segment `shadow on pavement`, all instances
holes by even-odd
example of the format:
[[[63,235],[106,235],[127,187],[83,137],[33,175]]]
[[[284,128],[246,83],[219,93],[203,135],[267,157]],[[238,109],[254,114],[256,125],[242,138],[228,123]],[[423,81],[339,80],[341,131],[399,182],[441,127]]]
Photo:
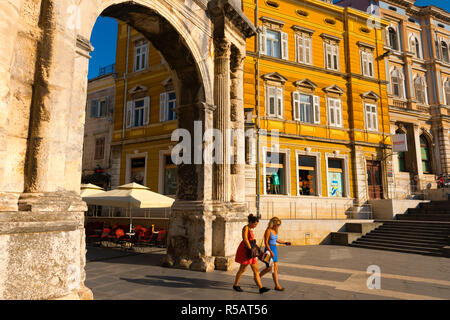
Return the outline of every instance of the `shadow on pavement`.
[[[132,251],[125,251],[118,249],[98,247],[87,247],[87,252],[86,257],[87,263],[94,262],[99,262],[106,261],[109,263],[127,264],[138,265],[160,266],[163,258],[166,252],[164,249],[155,248],[155,252],[150,252],[144,253]]]
[[[205,289],[226,290],[230,290],[232,287],[232,282],[215,281],[211,280],[196,278],[181,277],[164,275],[146,275],[147,279],[143,279],[119,278],[122,280],[137,284],[152,286],[156,286],[172,288],[186,288]]]

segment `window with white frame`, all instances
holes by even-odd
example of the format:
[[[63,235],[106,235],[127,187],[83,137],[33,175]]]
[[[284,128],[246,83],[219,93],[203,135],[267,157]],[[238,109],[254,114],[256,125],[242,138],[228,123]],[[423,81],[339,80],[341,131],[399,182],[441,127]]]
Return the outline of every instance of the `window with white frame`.
[[[335,42],[332,41],[328,42],[328,41],[324,43],[325,49],[325,64],[327,69],[339,71],[339,44]]]
[[[176,107],[176,95],[174,91],[170,91],[172,92],[164,92],[160,94],[160,120],[161,122],[174,120],[178,118],[177,117],[175,111],[174,111]]]
[[[316,172],[316,166],[317,158],[314,156],[298,155],[298,164],[297,168],[298,172],[297,171],[298,177],[298,195],[313,196],[318,194],[317,185],[317,176],[318,172]]]
[[[107,112],[107,103],[106,99],[102,98],[104,99],[95,99],[91,100],[91,118],[98,118],[105,117]]]
[[[427,104],[426,84],[426,81],[424,76],[422,76],[418,75],[414,80],[414,84],[416,101],[420,104]]]
[[[288,60],[288,34],[284,32],[268,29],[264,26],[260,35],[259,41],[260,43],[260,53],[265,55],[283,59]]]
[[[403,99],[405,95],[404,94],[404,79],[403,72],[402,72],[396,68],[394,68],[394,69],[391,73],[391,94],[398,98]]]
[[[297,92],[292,92],[293,112],[293,116],[294,120],[306,123],[316,124],[320,124],[320,98],[317,96],[304,94]]]
[[[373,104],[365,104],[365,110],[366,126],[366,130],[373,131],[377,131],[378,129],[378,117],[377,106]]]
[[[148,50],[149,46],[147,41],[143,39],[142,39],[135,42],[135,47],[134,51],[135,55],[134,64],[134,71],[138,71],[143,70],[147,68],[148,54]]]
[[[139,99],[128,101],[127,105],[126,122],[126,127],[128,128],[135,127],[144,126],[149,124],[150,110],[150,97],[147,97]]]
[[[365,76],[370,77],[374,77],[374,56],[372,51],[368,51],[362,50],[361,53],[361,64],[362,74]]]
[[[340,99],[330,98],[327,99],[328,111],[328,124],[331,126],[338,127],[342,127],[342,103]]]
[[[312,40],[311,35],[303,33],[296,35],[297,60],[297,62],[312,65],[313,56],[312,55]]]
[[[267,86],[266,89],[266,114],[271,117],[274,117],[283,118],[284,103],[284,99],[283,96],[284,92],[283,88],[279,87],[271,86]]]

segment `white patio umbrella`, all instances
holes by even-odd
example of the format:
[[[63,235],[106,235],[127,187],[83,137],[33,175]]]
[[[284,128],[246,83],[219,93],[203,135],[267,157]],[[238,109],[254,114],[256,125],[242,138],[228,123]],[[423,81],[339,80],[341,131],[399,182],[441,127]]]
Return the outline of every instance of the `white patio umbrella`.
[[[127,208],[130,213],[130,233],[132,229],[132,218],[131,209],[136,208],[167,208],[172,206],[174,199],[151,191],[148,187],[135,183],[131,183],[119,187],[116,189],[108,191],[103,193],[90,195],[83,198],[86,203],[96,205],[101,205],[115,207]]]
[[[93,184],[82,184],[80,190],[80,195],[82,198],[87,196],[100,193],[104,193],[105,192],[103,188],[100,187]]]

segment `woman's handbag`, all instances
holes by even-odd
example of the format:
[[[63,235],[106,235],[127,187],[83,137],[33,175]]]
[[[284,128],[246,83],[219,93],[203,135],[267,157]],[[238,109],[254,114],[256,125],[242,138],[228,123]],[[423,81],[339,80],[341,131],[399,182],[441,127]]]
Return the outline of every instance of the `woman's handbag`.
[[[253,258],[257,258],[261,257],[263,253],[260,248],[256,243],[256,240],[252,240],[251,242],[250,240],[251,249],[247,250],[249,251],[249,257]]]

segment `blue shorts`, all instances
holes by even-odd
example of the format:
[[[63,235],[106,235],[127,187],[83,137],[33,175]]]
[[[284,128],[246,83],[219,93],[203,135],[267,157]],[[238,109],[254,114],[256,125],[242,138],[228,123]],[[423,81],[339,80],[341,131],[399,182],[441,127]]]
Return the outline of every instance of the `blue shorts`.
[[[278,262],[277,250],[277,246],[275,245],[269,245],[270,248],[274,255],[273,259],[271,256],[271,260],[274,262]],[[265,262],[267,269],[270,265],[270,259],[268,263]],[[266,247],[265,252],[269,250]]]

